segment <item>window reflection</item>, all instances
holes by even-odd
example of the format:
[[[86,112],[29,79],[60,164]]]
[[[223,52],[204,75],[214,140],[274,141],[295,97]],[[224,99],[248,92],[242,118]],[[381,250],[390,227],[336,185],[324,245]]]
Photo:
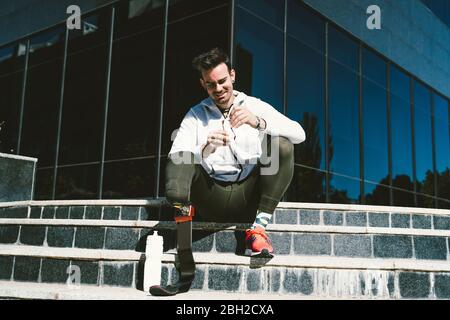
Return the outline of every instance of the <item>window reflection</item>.
[[[389,181],[389,177],[385,177],[376,184],[368,182],[364,183],[365,199],[365,203],[368,205],[385,205],[390,206],[390,194]]]
[[[270,104],[279,111],[283,111],[283,32],[240,8],[236,8],[236,66],[237,70],[236,83],[236,89],[244,91],[246,94],[258,97]],[[251,78],[250,87],[244,87],[239,77],[241,74]]]
[[[329,131],[330,135],[329,142],[329,151],[330,171],[347,176],[356,178],[360,178],[359,139],[359,96],[358,75],[347,68],[335,62],[330,61],[329,66]],[[334,194],[335,201],[341,199],[343,203],[347,203],[341,197],[348,196],[350,201],[356,201],[359,195],[360,188],[359,183],[353,183],[347,179],[330,176],[330,188]],[[350,189],[341,189],[343,188],[352,188]]]
[[[410,100],[410,80],[409,76],[396,67],[392,65],[390,67],[390,92],[398,97],[402,98],[404,100],[409,102]]]
[[[169,0],[169,23],[173,23],[186,18],[197,15],[206,13],[225,5],[228,5],[230,1],[228,0]],[[225,25],[218,22],[209,25],[206,21],[198,21],[198,25],[203,27],[205,29],[209,26],[213,25],[219,28],[225,27]],[[224,18],[227,18],[228,13],[225,8],[224,14]],[[226,25],[229,22],[225,22]]]
[[[284,27],[284,1],[276,0],[237,0],[236,5],[251,11],[276,27],[283,29]]]
[[[345,177],[340,175],[334,174],[330,174],[330,191],[329,198],[331,203],[353,204],[357,204],[361,202],[360,195],[360,183],[359,179],[355,178]]]
[[[9,153],[13,154],[17,152],[17,147],[20,111],[22,83],[23,79],[23,73],[25,61],[24,57],[26,50],[26,45],[23,43],[18,43],[14,45],[0,49],[0,152]]]
[[[322,53],[324,53],[325,39],[325,24],[322,19],[309,11],[305,7],[299,0],[288,0],[287,29],[288,35],[296,39],[306,45],[317,50]]]
[[[155,28],[161,28],[164,22],[164,11],[165,1],[151,1],[131,0],[129,1],[122,1],[117,4],[114,34],[114,39],[118,39],[126,37],[132,37],[149,31]],[[161,34],[162,30],[159,31]]]
[[[396,206],[406,206],[410,207],[414,206],[414,193],[409,191],[402,191],[405,189],[409,188],[413,188],[413,183],[409,176],[403,175],[401,176],[396,176],[393,181],[393,185],[397,185],[403,188],[401,189],[393,188],[393,205]]]
[[[155,26],[155,21],[162,21],[163,13],[162,8],[158,7],[152,10],[147,7],[131,7],[132,2],[127,6],[118,7],[117,16],[117,22],[114,34],[123,36],[113,42],[111,79],[106,146],[106,160],[156,155],[156,148],[159,129],[159,119],[162,61],[162,35],[163,29],[162,24]],[[138,16],[139,9],[146,11]],[[138,33],[138,27],[142,29]],[[132,18],[128,18],[131,14]]]
[[[370,50],[366,48],[362,48],[362,72],[364,77],[369,79],[375,82],[382,87],[386,89],[386,78],[387,74],[386,61]]]
[[[358,44],[349,37],[331,25],[328,30],[329,34],[328,36],[329,54],[330,58],[344,65],[353,70],[358,70]]]
[[[344,67],[334,62],[330,62],[329,69],[330,76],[329,89],[329,107],[330,121],[329,125],[330,135],[330,170],[339,173],[354,177],[359,177],[359,133],[358,116],[359,112],[358,101],[358,78],[356,74]]]
[[[326,172],[311,168],[309,168],[295,163],[293,179],[285,195],[286,201],[301,202],[310,202],[314,203],[319,202],[326,202],[325,189],[325,173]],[[295,151],[296,157],[299,152],[297,147]]]
[[[417,192],[434,195],[434,179],[432,151],[432,136],[431,95],[429,89],[416,81],[414,83],[414,140],[416,153],[415,154],[416,168]],[[424,207],[434,207],[433,201],[427,201],[426,203],[419,201],[417,206]],[[421,197],[417,200],[428,200],[428,198]]]
[[[67,59],[65,88],[60,146],[60,164],[71,164],[85,162],[99,161],[103,128],[103,122],[106,81],[107,45],[107,40],[109,25],[110,7],[98,13],[83,19],[83,27],[81,31],[69,31],[68,55]]]
[[[387,95],[386,90],[370,80],[363,79],[363,99],[363,127],[364,167],[364,179],[373,183],[383,183],[388,186],[389,184],[388,144],[387,125]],[[365,190],[366,198],[373,191]],[[366,186],[371,186],[371,184],[366,184]],[[389,202],[389,196],[386,201]]]
[[[53,182],[54,168],[46,168],[40,169],[38,168],[36,172],[34,196],[33,199],[38,200],[45,200],[52,199],[53,186]]]
[[[391,93],[390,97],[391,105],[390,109],[391,115],[391,125],[392,139],[391,143],[392,151],[392,186],[399,189],[414,191],[412,168],[412,135],[411,120],[410,89],[409,77],[394,66],[391,66],[390,79],[391,86],[390,87]],[[393,196],[394,205],[414,206],[414,198],[412,194],[394,189]]]
[[[93,199],[98,198],[99,169],[99,165],[80,165],[78,166],[70,166],[58,168],[56,190],[56,199]]]
[[[103,198],[107,199],[122,198],[135,198],[150,197],[154,196],[155,178],[155,158],[151,158],[151,159],[116,161],[105,164],[103,191]]]
[[[59,28],[36,35],[30,39],[30,50],[23,120],[21,154],[38,158],[37,167],[54,166],[57,139],[58,117],[60,101],[61,77],[63,65],[64,43],[64,35],[65,33],[63,28]]]
[[[302,164],[319,169],[325,170],[325,141],[324,114],[325,110],[324,99],[324,56],[309,48],[292,38],[288,38],[288,97],[287,101],[289,118],[300,122],[306,133],[307,140],[298,146],[302,151],[298,152],[301,158],[295,159],[296,163]]]
[[[287,201],[298,201],[321,202],[325,201],[325,121],[324,114],[325,110],[324,97],[325,60],[323,55],[303,44],[296,39],[288,37],[287,49],[288,79],[287,101],[288,117],[300,123],[304,129],[307,137],[306,141],[301,144],[295,145],[294,157],[296,165],[293,179],[286,195]]]
[[[437,196],[442,199],[446,199],[448,201],[440,200],[437,207],[441,208],[450,209],[450,111],[449,113],[450,103],[439,94],[433,93],[434,109],[434,116],[435,138],[436,158],[437,192]]]

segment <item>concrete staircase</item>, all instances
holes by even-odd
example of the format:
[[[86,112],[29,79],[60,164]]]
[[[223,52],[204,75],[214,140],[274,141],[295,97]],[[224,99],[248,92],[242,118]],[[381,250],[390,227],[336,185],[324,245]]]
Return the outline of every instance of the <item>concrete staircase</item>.
[[[271,259],[251,258],[244,256],[244,232],[248,224],[226,224],[199,222],[193,223],[194,255],[197,266],[196,276],[191,290],[174,299],[263,299],[450,299],[450,210],[371,206],[295,203],[280,203],[267,230],[273,243],[276,255]],[[35,299],[165,299],[150,296],[141,290],[146,236],[154,229],[164,236],[164,250],[162,276],[163,285],[173,283],[178,277],[174,266],[176,236],[172,210],[164,205],[162,200],[80,200],[74,201],[28,201],[0,203],[0,298]]]

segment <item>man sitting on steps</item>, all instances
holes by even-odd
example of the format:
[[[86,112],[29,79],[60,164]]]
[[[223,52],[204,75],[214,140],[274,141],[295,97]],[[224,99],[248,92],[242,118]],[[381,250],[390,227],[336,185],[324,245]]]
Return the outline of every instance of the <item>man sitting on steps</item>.
[[[250,229],[246,230],[246,254],[272,256],[273,249],[265,230],[272,217],[274,211],[292,180],[294,167],[293,145],[305,141],[305,133],[300,124],[286,117],[270,105],[254,97],[248,96],[244,93],[233,90],[236,74],[232,68],[228,57],[222,50],[215,48],[196,57],[193,61],[193,65],[199,72],[201,86],[205,89],[209,97],[190,109],[184,118],[177,133],[169,154],[169,159],[166,169],[166,199],[179,210],[179,215],[188,215],[191,204],[195,209],[195,216],[207,221],[226,222],[236,222],[240,217],[251,214],[255,219]]]

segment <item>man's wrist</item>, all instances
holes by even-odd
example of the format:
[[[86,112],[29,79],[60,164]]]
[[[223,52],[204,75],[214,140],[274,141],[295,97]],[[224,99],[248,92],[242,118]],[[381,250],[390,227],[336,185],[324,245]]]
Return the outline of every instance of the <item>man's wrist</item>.
[[[267,124],[265,120],[263,118],[256,116],[256,124],[255,128],[258,130],[262,130],[261,131],[266,129]]]

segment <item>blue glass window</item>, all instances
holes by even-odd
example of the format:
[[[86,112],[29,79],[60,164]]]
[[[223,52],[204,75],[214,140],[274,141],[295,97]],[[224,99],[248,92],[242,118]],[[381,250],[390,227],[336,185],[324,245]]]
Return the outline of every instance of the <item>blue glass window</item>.
[[[329,199],[331,203],[353,204],[357,204],[361,202],[360,195],[360,183],[359,179],[355,178],[345,177],[340,175],[334,174],[330,174],[330,184]]]
[[[236,14],[236,88],[243,91],[247,94],[260,98],[270,104],[279,111],[283,111],[283,32],[275,28],[261,19],[237,7]],[[242,80],[240,74],[244,77]]]
[[[386,89],[367,79],[363,79],[363,122],[364,170],[364,179],[373,183],[386,183],[386,187],[389,185],[388,142],[387,113],[387,94]],[[372,191],[365,190],[366,195]]]
[[[284,26],[284,1],[276,0],[237,0],[236,5],[251,11],[263,19],[277,27],[283,30]]]
[[[414,83],[414,135],[415,149],[417,192],[434,195],[434,176],[433,167],[432,134],[431,98],[430,90],[423,85],[416,81]],[[422,207],[426,205],[423,202],[417,204]],[[433,203],[428,203],[429,207]]]
[[[414,189],[413,179],[412,154],[412,137],[411,116],[410,93],[410,78],[396,67],[392,66],[390,74],[391,92],[390,98],[391,102],[391,125],[392,139],[391,143],[392,149],[392,186],[396,188],[394,191],[394,205],[414,206],[414,198],[412,194],[397,189],[413,191]]]
[[[358,70],[358,44],[348,36],[343,33],[332,26],[330,26],[328,31],[329,33],[328,37],[329,53],[330,58],[348,67],[353,70]]]
[[[412,138],[410,98],[409,85],[409,77],[395,67],[391,67],[391,117],[392,139],[393,176],[394,178],[398,175],[405,174],[412,179]]]
[[[367,205],[390,205],[390,188],[385,186],[389,185],[389,177],[384,178],[386,179],[381,180],[379,184],[375,184],[368,182],[364,182],[365,197],[365,201]]]
[[[444,200],[439,200],[438,207],[441,208],[450,209],[450,146],[450,103],[441,96],[435,93],[433,94],[434,106],[434,116],[435,138],[436,160],[437,182],[437,196],[441,199],[446,199]]]
[[[288,118],[300,122],[306,133],[307,138],[305,142],[295,145],[295,170],[292,182],[287,192],[287,201],[325,202],[325,109],[324,98],[325,60],[324,55],[304,44],[297,39],[289,36],[287,46],[287,63],[288,67],[287,76],[287,102]]]
[[[324,83],[325,74],[324,65],[324,56],[295,40],[289,37],[288,42],[288,96],[287,100],[288,104],[288,115],[290,119],[300,122],[306,133],[307,139],[304,143],[300,144],[299,148],[304,151],[299,152],[295,162],[319,169],[325,170],[325,126]]]
[[[375,82],[384,88],[386,88],[386,78],[387,74],[386,61],[382,58],[367,48],[362,48],[362,72],[364,77],[369,79]]]
[[[360,176],[359,139],[359,93],[358,78],[357,74],[345,67],[335,62],[330,61],[329,66],[329,141],[329,151],[330,171],[346,176],[353,177],[359,180]],[[350,179],[334,176],[330,181],[330,190],[335,190],[339,195],[338,200],[345,193],[353,202],[359,199],[360,188],[359,184]]]
[[[288,0],[287,27],[287,34],[306,45],[323,53],[325,45],[325,24],[322,19],[305,8],[299,0]]]

